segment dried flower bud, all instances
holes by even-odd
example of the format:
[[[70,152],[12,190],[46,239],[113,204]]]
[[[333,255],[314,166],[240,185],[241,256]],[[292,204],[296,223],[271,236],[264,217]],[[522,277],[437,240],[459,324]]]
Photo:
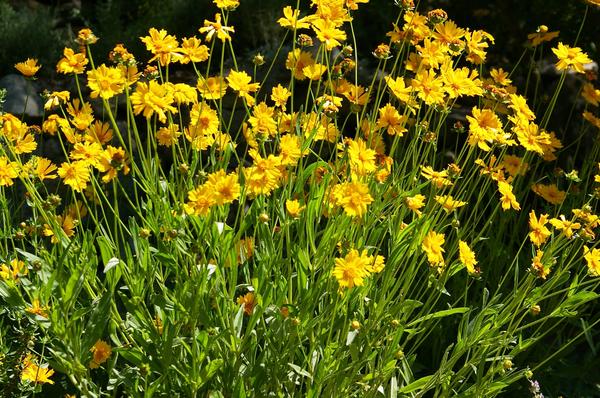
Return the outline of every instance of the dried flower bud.
[[[309,47],[313,46],[313,40],[309,35],[305,34],[299,34],[297,40],[297,44],[301,47]]]

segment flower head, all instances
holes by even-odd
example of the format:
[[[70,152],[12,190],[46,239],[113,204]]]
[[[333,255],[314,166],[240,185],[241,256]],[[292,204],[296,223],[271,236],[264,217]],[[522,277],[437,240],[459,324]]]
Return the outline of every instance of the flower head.
[[[26,77],[33,77],[41,67],[42,66],[37,64],[37,60],[35,59],[28,58],[25,62],[20,62],[14,65],[17,70],[23,75]]]

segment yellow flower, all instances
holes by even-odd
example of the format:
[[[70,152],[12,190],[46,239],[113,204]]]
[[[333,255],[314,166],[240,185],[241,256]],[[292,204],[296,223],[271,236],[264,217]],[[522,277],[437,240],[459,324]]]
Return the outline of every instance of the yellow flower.
[[[596,89],[593,85],[592,83],[585,83],[582,89],[581,94],[585,101],[593,106],[598,106],[600,102],[600,89]]]
[[[218,38],[223,42],[231,39],[230,33],[234,33],[235,31],[233,27],[229,27],[221,24],[221,14],[215,14],[215,23],[204,19],[204,27],[200,28],[199,31],[201,33],[206,33],[206,41],[210,42],[215,34],[216,33]]]
[[[445,186],[449,186],[453,184],[448,178],[448,170],[439,171],[435,171],[432,167],[428,166],[421,166],[421,175],[432,182],[432,184],[438,188],[441,188]]]
[[[559,36],[560,31],[555,31],[549,32],[547,25],[540,25],[534,33],[528,34],[528,40],[530,40],[532,46],[535,47],[544,42],[550,41]]]
[[[424,202],[426,198],[424,195],[418,194],[413,196],[405,198],[405,203],[408,208],[419,216],[423,213],[419,210],[426,205],[425,204]]]
[[[18,163],[9,161],[8,157],[0,156],[0,186],[9,186],[13,185],[14,181],[19,175],[18,168]]]
[[[105,183],[108,183],[117,177],[118,171],[122,171],[124,175],[128,174],[130,170],[127,161],[124,149],[120,147],[118,148],[108,145],[100,156],[100,163],[98,167],[98,171],[105,173],[101,180]]]
[[[524,162],[522,158],[512,155],[505,155],[502,159],[501,165],[511,176],[524,175],[529,167],[528,163]]]
[[[527,150],[535,152],[541,155],[545,154],[544,147],[546,145],[551,144],[551,139],[549,134],[539,128],[536,124],[525,121],[522,121],[513,127],[513,130],[516,134],[520,144]]]
[[[33,300],[32,299],[32,304],[25,310],[29,313],[40,316],[41,317],[48,318],[48,314],[47,311],[49,308],[49,306],[40,306],[40,302],[37,298]]]
[[[436,195],[435,198],[436,202],[443,206],[442,207],[446,213],[450,213],[458,208],[463,206],[467,204],[467,202],[456,200],[450,195]]]
[[[320,80],[324,73],[327,71],[327,67],[324,65],[316,63],[314,63],[304,67],[302,71],[303,75],[311,80]]]
[[[249,292],[244,295],[237,298],[237,304],[242,305],[244,313],[249,316],[253,314],[254,309],[257,303],[255,295],[253,292]]]
[[[146,46],[147,50],[151,52],[154,56],[148,61],[149,63],[155,60],[158,60],[161,66],[165,66],[172,62],[172,58],[179,59],[183,56],[179,53],[178,42],[175,36],[169,35],[165,29],[158,30],[155,28],[149,28],[149,36],[141,37],[139,38]]]
[[[215,204],[220,205],[231,203],[235,200],[239,198],[241,188],[238,181],[239,176],[235,173],[226,174],[225,170],[221,169],[214,173],[209,174],[207,183],[212,193]]]
[[[285,204],[288,215],[293,218],[299,218],[300,214],[305,208],[305,206],[300,206],[300,204],[298,200],[286,200],[286,204]]]
[[[230,88],[237,92],[239,96],[244,98],[249,106],[252,106],[254,103],[254,97],[250,94],[255,92],[259,89],[260,85],[259,83],[251,83],[251,78],[246,72],[242,71],[241,72],[232,70],[229,74],[226,79]]]
[[[90,172],[87,161],[76,161],[70,163],[64,162],[58,170],[58,175],[62,178],[64,183],[70,186],[74,191],[80,192],[85,189],[90,178]]]
[[[82,45],[88,45],[96,43],[98,39],[92,31],[88,28],[83,28],[78,31],[77,41]]]
[[[172,105],[174,102],[174,90],[167,84],[162,85],[153,80],[148,83],[138,82],[135,92],[130,97],[135,115],[142,113],[144,117],[149,118],[156,113],[160,121],[165,124],[167,117],[165,112],[177,113],[177,109]]]
[[[529,226],[530,230],[529,237],[531,241],[534,245],[538,247],[542,245],[547,239],[551,233],[549,229],[545,227],[548,219],[548,215],[546,214],[540,215],[539,220],[536,216],[534,210],[532,210],[529,215]]]
[[[90,349],[91,354],[92,353],[93,357],[89,364],[90,369],[94,369],[99,367],[102,363],[106,362],[112,353],[112,349],[109,344],[102,340],[98,340]]]
[[[465,241],[459,240],[459,258],[461,263],[465,265],[469,274],[474,275],[479,275],[479,270],[475,267],[478,263],[476,259],[474,252]]]
[[[347,37],[345,32],[337,28],[335,22],[329,19],[323,19],[319,18],[312,22],[312,28],[316,35],[319,40],[324,43],[327,50],[330,51],[335,47],[341,45],[340,41],[344,41]]]
[[[178,105],[196,103],[198,99],[198,94],[195,88],[191,86],[184,83],[178,83],[176,84],[172,84],[171,86],[173,90],[173,96],[175,101]]]
[[[289,52],[285,62],[286,69],[293,71],[294,78],[298,80],[303,80],[307,78],[304,74],[304,68],[311,65],[315,63],[314,59],[311,53],[303,51],[299,49],[294,50]]]
[[[303,29],[310,27],[309,22],[311,18],[307,17],[302,18],[298,19],[299,13],[300,11],[296,9],[294,11],[291,6],[285,6],[283,10],[284,17],[278,19],[277,23],[282,27],[292,30]]]
[[[170,147],[176,143],[178,138],[182,134],[179,130],[179,124],[173,123],[166,127],[162,127],[157,131],[156,136],[159,145],[164,146]]]
[[[553,53],[557,56],[558,60],[556,64],[557,70],[573,70],[578,73],[585,73],[584,65],[592,62],[590,58],[578,47],[571,47],[560,42],[559,43],[557,48],[552,48]]]
[[[340,288],[351,288],[364,285],[364,280],[369,274],[368,267],[369,269],[369,260],[365,250],[361,255],[356,249],[351,249],[347,255],[343,258],[335,258],[335,266],[333,271],[333,275],[337,280]]]
[[[600,249],[594,248],[590,250],[587,246],[584,246],[584,259],[586,260],[589,272],[593,276],[600,276]]]
[[[512,191],[512,185],[505,181],[498,181],[498,189],[501,195],[501,204],[504,211],[508,210],[512,207],[515,210],[521,210],[520,206],[516,199],[516,197]]]
[[[239,0],[213,0],[213,2],[217,7],[221,9],[232,10],[239,6]]]
[[[88,81],[88,87],[92,90],[89,97],[94,98],[100,97],[103,99],[109,99],[118,94],[122,93],[125,87],[126,82],[122,73],[121,69],[114,67],[108,67],[103,64],[94,70],[87,71]]]
[[[57,91],[50,93],[44,105],[44,110],[50,110],[60,105],[60,104],[64,104],[70,100],[70,91],[65,91],[55,92]]]
[[[198,216],[204,216],[208,214],[211,208],[215,203],[215,199],[212,190],[210,186],[205,184],[193,190],[188,192],[188,202],[184,204],[184,209],[187,214],[192,214]]]
[[[562,203],[566,197],[567,193],[559,190],[556,184],[545,185],[543,184],[534,184],[531,188],[533,192],[540,196],[550,203],[557,205]]]
[[[334,187],[332,193],[336,203],[338,206],[342,206],[346,214],[351,217],[360,217],[366,213],[368,205],[373,202],[373,197],[370,195],[368,186],[366,184],[359,182],[345,182]]]
[[[42,66],[37,64],[37,60],[35,59],[28,58],[25,62],[20,62],[14,65],[15,67],[20,73],[26,77],[30,77],[34,76],[41,67]]]
[[[70,48],[65,48],[63,52],[64,57],[60,60],[57,65],[57,72],[65,74],[76,73],[74,74],[79,74],[83,73],[85,67],[88,63],[88,59],[84,53],[76,53]]]
[[[54,370],[53,370],[46,366],[45,367],[41,367],[36,364],[32,355],[29,353],[23,361],[24,366],[21,373],[21,381],[28,381],[37,384],[41,384],[45,383],[54,384],[54,382],[49,378],[54,374]]]
[[[285,87],[280,84],[279,84],[272,89],[271,99],[275,102],[275,106],[281,108],[282,111],[286,112],[286,104],[292,93]]]
[[[502,123],[496,114],[491,109],[479,109],[475,107],[472,110],[472,116],[466,116],[469,123],[469,136],[468,141],[469,145],[476,145],[481,149],[485,151],[490,151],[491,148],[489,144],[493,143],[497,136],[502,130]]]
[[[10,261],[9,265],[3,264],[5,263],[0,264],[0,278],[4,280],[12,279],[17,282],[20,276],[24,276],[28,274],[28,268],[24,262],[15,258]]]
[[[197,88],[200,93],[205,100],[214,100],[222,98],[225,94],[227,89],[227,84],[224,78],[220,76],[210,77],[206,79],[199,77],[197,84]]]
[[[395,107],[394,107],[389,103],[383,107],[379,109],[379,117],[377,121],[377,128],[384,128],[389,135],[397,135],[401,138],[407,130],[405,126],[408,119],[408,115],[401,115]]]
[[[181,48],[177,51],[182,54],[178,61],[182,64],[186,64],[190,62],[196,63],[197,62],[203,62],[209,59],[210,54],[207,46],[202,44],[199,38],[194,37],[189,38],[182,38]]]
[[[418,97],[428,105],[440,105],[444,104],[445,92],[443,85],[443,81],[440,77],[436,75],[434,71],[430,69],[431,70],[422,70],[411,80],[411,85],[417,94]]]
[[[545,280],[547,276],[550,272],[550,268],[545,266],[542,260],[544,253],[543,251],[538,249],[537,251],[536,249],[536,254],[532,260],[532,271],[536,273],[538,277],[539,277]]]
[[[573,238],[574,230],[581,228],[581,224],[577,222],[567,221],[564,215],[560,215],[560,218],[553,218],[549,220],[550,224],[557,229],[561,230],[564,235],[569,239]]]
[[[441,247],[445,242],[445,238],[444,234],[438,233],[434,231],[430,231],[424,238],[421,246],[424,252],[426,253],[428,261],[431,266],[444,267],[445,263],[444,261],[443,254],[446,251]]]
[[[465,67],[453,69],[449,63],[441,67],[441,75],[445,91],[451,100],[452,99],[462,96],[478,96],[483,94],[482,83],[480,79],[478,79],[478,72]]]
[[[376,152],[368,147],[365,141],[359,138],[356,140],[349,140],[348,153],[350,166],[352,173],[358,176],[364,176],[375,171],[377,167],[375,162],[376,158]]]
[[[40,181],[47,179],[53,179],[57,178],[57,175],[52,173],[57,170],[57,166],[53,164],[50,160],[42,157],[37,157],[35,164],[35,174]]]
[[[280,155],[281,159],[281,164],[284,166],[295,166],[297,162],[303,155],[301,149],[300,143],[300,139],[297,135],[287,134],[282,136],[281,136],[279,145],[281,151]]]

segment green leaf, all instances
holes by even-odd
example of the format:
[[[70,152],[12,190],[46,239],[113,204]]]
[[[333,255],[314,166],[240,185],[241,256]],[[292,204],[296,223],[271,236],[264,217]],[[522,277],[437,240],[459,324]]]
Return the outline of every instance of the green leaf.
[[[407,325],[409,327],[415,326],[417,324],[428,320],[433,319],[441,318],[457,314],[462,314],[467,312],[471,309],[468,307],[460,307],[452,309],[444,310],[429,314],[415,320]]]

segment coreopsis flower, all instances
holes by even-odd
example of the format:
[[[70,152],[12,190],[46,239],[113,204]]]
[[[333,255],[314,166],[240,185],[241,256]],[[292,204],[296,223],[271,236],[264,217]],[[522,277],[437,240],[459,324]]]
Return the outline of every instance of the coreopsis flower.
[[[366,213],[368,205],[373,202],[373,197],[370,195],[368,185],[361,182],[344,182],[334,187],[332,192],[335,203],[339,206],[343,207],[345,214],[351,217],[360,217]]]
[[[130,99],[133,106],[134,113],[138,116],[141,112],[145,118],[149,118],[156,114],[161,122],[166,123],[166,112],[176,113],[178,109],[173,106],[174,100],[173,90],[168,84],[161,84],[153,80],[148,83],[138,82],[135,92],[131,94]]]
[[[477,145],[481,150],[488,151],[492,148],[488,145],[493,142],[502,129],[502,123],[497,115],[491,109],[481,109],[474,107],[472,110],[472,116],[466,116],[469,123],[469,136],[468,141],[469,145]]]
[[[130,169],[128,165],[127,158],[124,149],[120,147],[115,147],[108,145],[101,154],[99,165],[97,167],[100,172],[105,173],[102,178],[103,183],[107,183],[116,178],[119,171],[126,175],[129,173]]]
[[[547,276],[550,272],[550,268],[545,266],[542,260],[544,253],[542,250],[537,249],[536,254],[532,260],[532,266],[531,270],[539,277],[545,280]]]
[[[547,185],[541,184],[533,184],[531,188],[533,192],[540,196],[550,203],[557,205],[562,203],[566,197],[567,192],[559,190],[556,184],[551,184]]]
[[[474,252],[465,241],[459,240],[459,259],[462,264],[466,266],[467,270],[470,275],[478,275],[480,271],[476,268],[477,262],[476,257]]]
[[[88,102],[81,103],[79,99],[75,98],[72,102],[67,104],[67,112],[71,117],[70,121],[76,129],[83,131],[87,129],[91,124],[94,120],[93,110],[90,103]]]
[[[494,44],[494,39],[492,35],[482,30],[475,30],[477,31],[468,32],[465,34],[467,54],[466,60],[470,62],[477,65],[484,63],[487,55],[486,50],[489,46],[488,42]]]
[[[402,28],[402,31],[397,35],[400,37],[394,37],[394,35],[390,35],[393,41],[405,39],[409,40],[411,44],[415,45],[431,35],[431,31],[428,25],[428,20],[426,16],[414,11],[405,11],[403,18],[405,22]]]
[[[64,162],[58,170],[58,174],[65,184],[68,185],[77,192],[81,192],[85,189],[90,178],[90,170],[87,161],[76,161],[74,162]]]
[[[48,95],[46,101],[44,105],[44,110],[50,110],[62,104],[67,103],[70,99],[70,91],[59,91],[61,92],[54,91]]]
[[[193,105],[190,111],[190,123],[185,132],[186,139],[192,143],[192,147],[196,150],[204,150],[214,142],[214,135],[218,133],[219,129],[219,120],[217,112],[205,103],[199,103]]]
[[[445,242],[445,235],[442,233],[438,233],[434,231],[430,231],[424,238],[421,246],[424,252],[426,253],[428,261],[431,266],[444,267],[445,263],[444,261],[443,254],[446,251],[441,247]]]
[[[42,66],[37,64],[37,59],[28,58],[26,61],[17,63],[14,66],[23,76],[28,77],[33,77],[41,67]]]
[[[241,187],[238,181],[239,179],[237,173],[232,173],[228,174],[222,169],[208,175],[207,185],[210,187],[213,195],[213,199],[216,205],[228,204],[238,199],[240,195]]]
[[[461,96],[479,96],[483,94],[482,83],[478,76],[478,72],[465,67],[455,69],[448,63],[443,65],[440,71],[444,89],[450,99],[457,98]]]
[[[149,36],[140,37],[140,39],[146,46],[147,50],[151,52],[154,56],[148,61],[149,63],[158,60],[161,66],[165,66],[172,62],[172,58],[177,61],[181,57],[181,53],[179,53],[179,44],[175,36],[169,35],[165,29],[158,30],[155,28],[149,28]]]
[[[508,72],[503,70],[503,68],[492,68],[490,72],[490,75],[496,85],[505,87],[510,85],[513,81],[507,77],[509,76]]]
[[[36,384],[42,384],[46,383],[50,384],[54,384],[54,381],[49,378],[54,374],[54,370],[46,366],[39,366],[36,361],[32,354],[27,354],[23,361],[23,368],[21,372],[21,380],[30,382]]]
[[[0,279],[4,280],[8,280],[10,279],[16,282],[22,276],[26,276],[29,272],[28,268],[24,262],[15,258],[10,261],[8,265],[4,263],[0,264]]]
[[[435,71],[431,70],[421,70],[411,81],[411,85],[418,97],[428,105],[443,105],[445,98],[445,92],[442,78],[436,75]]]
[[[243,310],[246,315],[251,316],[257,303],[255,295],[253,292],[249,292],[242,296],[239,296],[236,301],[237,303],[238,304],[243,306]]]
[[[421,166],[421,175],[428,180],[430,180],[435,187],[439,189],[443,187],[452,185],[452,182],[448,178],[448,170],[439,171],[435,171],[432,167],[428,166]]]
[[[391,135],[397,135],[401,138],[407,130],[405,127],[408,119],[408,115],[400,115],[396,108],[389,103],[383,107],[379,109],[379,117],[377,121],[377,128],[381,129],[382,128],[386,129],[387,133]]]
[[[297,200],[286,200],[285,206],[288,215],[293,218],[299,218],[300,214],[305,208],[307,206],[301,206],[299,201]]]
[[[266,102],[262,102],[253,107],[253,111],[251,116],[249,117],[248,121],[252,127],[252,128],[255,133],[259,133],[265,136],[272,136],[276,134],[277,130],[277,126],[276,122],[274,118],[274,108],[267,106]]]
[[[228,10],[232,10],[238,7],[239,5],[239,0],[213,0],[213,2],[218,8]]]
[[[182,41],[181,46],[177,51],[182,55],[178,59],[181,64],[186,64],[190,62],[196,63],[199,62],[203,62],[209,59],[210,53],[208,48],[206,45],[202,44],[200,39],[196,37],[189,38],[183,38]]]
[[[76,54],[73,49],[69,48],[64,48],[63,53],[63,57],[57,64],[57,72],[65,74],[75,73],[76,74],[82,74],[85,68],[89,61],[86,57],[85,53],[80,52]]]
[[[341,45],[341,41],[345,41],[347,37],[345,32],[337,28],[337,26],[333,20],[327,19],[318,18],[313,20],[311,26],[317,37],[321,42],[325,44],[326,51],[331,51],[335,47]]]
[[[200,28],[198,32],[206,34],[206,41],[210,42],[215,34],[223,42],[231,39],[230,33],[235,33],[234,27],[230,27],[226,26],[221,23],[221,14],[215,14],[215,21],[204,20],[204,27]]]
[[[69,154],[69,159],[77,161],[84,161],[89,165],[93,167],[98,167],[103,149],[99,143],[95,142],[89,142],[85,141],[83,142],[79,142],[74,145],[73,150]]]
[[[291,92],[285,87],[280,84],[276,85],[278,86],[273,87],[272,92],[270,97],[274,102],[276,107],[280,108],[284,113],[286,110],[286,106],[287,102],[291,95]]]
[[[348,148],[347,148],[350,166],[353,175],[364,176],[376,170],[376,151],[369,148],[364,140],[359,138],[356,140],[349,140]]]
[[[586,120],[596,127],[596,128],[600,129],[600,118],[588,111],[584,111],[582,115],[585,120]]]
[[[95,44],[98,40],[98,36],[97,38],[90,28],[83,28],[78,31],[77,40],[79,44],[83,46],[88,45]]]
[[[524,175],[528,171],[529,167],[528,163],[524,162],[522,158],[512,155],[505,155],[502,159],[501,165],[511,176]]]
[[[127,50],[122,43],[118,43],[109,53],[109,61],[119,64],[132,65],[136,63],[134,55]]]
[[[175,123],[171,123],[166,127],[161,127],[156,133],[156,138],[159,145],[164,146],[170,147],[177,143],[178,137],[182,134],[179,130],[179,124]]]
[[[338,282],[340,288],[352,288],[356,286],[364,286],[364,280],[369,274],[368,268],[369,264],[369,260],[365,250],[362,254],[355,249],[351,249],[344,258],[335,258],[335,266],[333,271],[333,275]]]
[[[571,47],[560,42],[559,41],[557,48],[552,48],[553,53],[557,56],[558,60],[556,64],[557,70],[572,70],[578,73],[585,73],[584,65],[593,62],[579,47]]]
[[[530,122],[522,121],[524,122],[518,124],[513,127],[513,131],[517,136],[519,142],[526,150],[534,152],[544,156],[544,145],[547,145],[551,143],[550,136],[548,133],[539,128],[537,124]]]
[[[420,66],[427,69],[432,68],[436,69],[447,60],[449,60],[448,52],[449,48],[444,44],[438,41],[426,38],[423,43],[415,47],[418,55],[420,59]]]
[[[600,7],[600,0],[586,0],[586,1],[588,4]]]
[[[95,142],[99,143],[103,145],[111,141],[113,137],[113,131],[108,123],[99,121],[96,121],[88,127],[86,131],[85,140],[89,142]]]
[[[203,185],[188,192],[188,201],[184,205],[184,210],[187,214],[199,216],[206,216],[209,212],[211,208],[215,203],[215,199],[212,191],[212,187],[206,184]]]
[[[598,106],[600,102],[600,89],[596,89],[593,85],[592,83],[585,83],[582,88],[581,95],[587,103],[593,106]]]
[[[206,100],[216,100],[222,98],[225,94],[228,86],[224,78],[220,76],[210,77],[206,79],[202,77],[198,77],[198,81],[196,86],[202,97]]]
[[[456,53],[463,49],[465,44],[462,39],[465,34],[465,30],[457,26],[456,23],[450,20],[448,20],[443,23],[436,25],[432,34],[432,37],[441,43],[447,45],[451,53]]]
[[[19,176],[19,167],[17,162],[11,162],[8,158],[4,156],[0,156],[0,186],[10,186],[14,184],[14,180]]]
[[[254,103],[254,98],[251,94],[256,92],[260,87],[260,83],[251,83],[252,78],[244,71],[236,71],[232,70],[229,74],[226,79],[230,88],[238,93],[239,96],[245,99],[248,106],[252,106]]]
[[[512,208],[517,211],[521,209],[521,208],[512,190],[512,185],[505,181],[498,181],[498,190],[501,195],[501,203],[503,211],[510,210],[508,209]]]
[[[600,249],[596,248],[591,249],[586,246],[583,247],[584,254],[584,258],[586,261],[589,273],[593,276],[600,276]]]
[[[571,221],[566,220],[565,215],[560,215],[560,218],[553,218],[549,220],[549,223],[555,228],[559,230],[564,234],[567,239],[571,239],[575,231],[581,228],[581,224],[577,222]]]
[[[99,340],[89,349],[92,354],[92,359],[89,364],[89,369],[95,369],[99,367],[103,363],[107,361],[110,357],[112,353],[112,349],[109,344],[102,340]]]
[[[260,155],[256,150],[252,149],[248,152],[254,161],[252,166],[244,169],[245,181],[245,187],[251,196],[264,195],[268,195],[279,186],[281,178],[283,177],[281,166],[281,157],[272,155],[265,158]]]
[[[279,144],[280,150],[281,165],[286,166],[295,166],[303,154],[301,148],[300,139],[298,136],[291,134],[288,134],[281,136]]]
[[[304,68],[311,65],[315,63],[312,53],[300,50],[302,49],[297,49],[289,52],[286,59],[285,68],[293,72],[294,78],[298,80],[303,80],[307,78],[304,74]]]
[[[48,311],[50,307],[48,306],[41,306],[38,298],[32,300],[32,304],[26,308],[26,312],[31,313],[29,314],[37,315],[44,318],[48,318]]]
[[[290,6],[285,6],[283,10],[284,17],[278,19],[277,22],[281,27],[286,28],[292,30],[305,29],[310,27],[309,23],[312,18],[308,17],[298,18],[299,16],[300,10],[294,9]]]
[[[535,33],[528,34],[528,39],[533,47],[537,46],[544,42],[550,41],[559,36],[560,31],[550,31],[546,25],[539,25]]]
[[[52,174],[57,170],[57,166],[50,161],[49,159],[41,157],[35,157],[35,167],[34,172],[36,177],[41,181],[48,179],[53,179],[57,178],[57,174]]]
[[[317,63],[313,63],[304,67],[302,70],[303,76],[311,80],[315,81],[320,80],[323,75],[327,70],[327,68],[325,65]]]
[[[170,84],[173,90],[173,94],[174,100],[177,105],[183,105],[183,104],[187,105],[195,103],[198,101],[198,94],[195,88],[191,86],[184,83],[178,83],[176,84]]]
[[[520,95],[510,94],[509,97],[509,108],[513,110],[518,121],[519,120],[524,120],[531,121],[535,119],[535,115],[528,105],[526,98]]]
[[[109,99],[118,94],[122,93],[124,90],[126,82],[124,77],[120,68],[114,67],[108,67],[103,64],[95,69],[87,72],[87,85],[91,90],[90,97],[95,98],[99,97],[103,99]]]
[[[446,213],[449,213],[467,204],[467,202],[456,200],[450,195],[436,195],[434,199],[440,204]]]
[[[389,76],[385,76],[385,81],[389,89],[394,96],[395,97],[402,102],[410,106],[414,105],[414,99],[410,96],[414,89],[410,86],[407,86],[403,77],[398,77],[394,79]]]
[[[423,215],[422,214],[421,210],[419,210],[425,206],[424,200],[425,202],[426,197],[424,195],[418,194],[417,195],[406,197],[404,201],[407,207],[412,211],[419,216]]]
[[[536,215],[534,210],[532,210],[529,215],[529,229],[530,227],[529,237],[531,241],[534,245],[538,247],[542,245],[547,239],[551,233],[549,229],[545,226],[548,220],[548,214],[543,214],[538,218]]]

